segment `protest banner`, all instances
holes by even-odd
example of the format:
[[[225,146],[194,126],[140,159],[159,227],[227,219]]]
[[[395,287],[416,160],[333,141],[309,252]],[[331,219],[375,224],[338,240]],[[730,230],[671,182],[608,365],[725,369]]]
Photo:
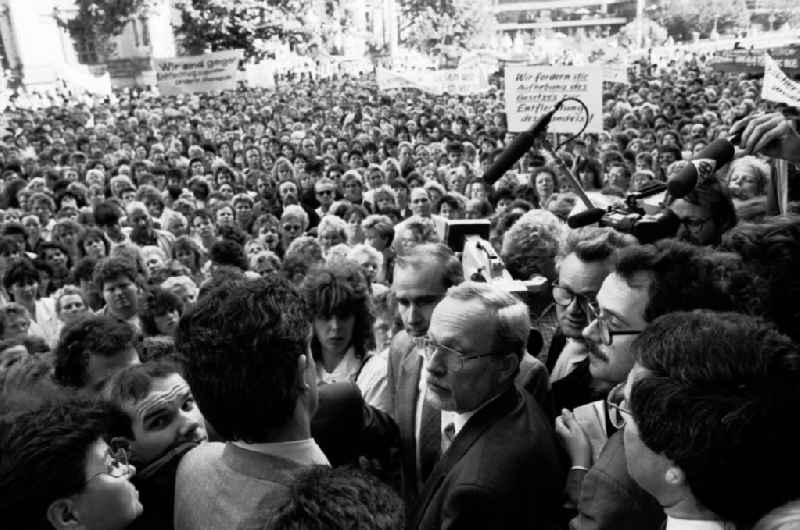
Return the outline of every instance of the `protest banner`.
[[[505,104],[509,130],[513,132],[522,132],[532,126],[539,117],[549,111],[564,97],[574,97],[581,100],[589,109],[589,121],[585,132],[602,132],[602,66],[598,65],[580,67],[507,65],[505,73]],[[582,107],[574,102],[568,102],[554,115],[548,130],[554,133],[576,133],[582,128],[587,117]]]
[[[83,92],[95,95],[108,96],[112,94],[111,78],[105,68],[93,69],[87,65],[64,65],[60,75],[61,79],[69,89],[78,92]]]
[[[276,67],[274,61],[267,60],[256,64],[248,64],[245,68],[245,79],[249,87],[254,88],[275,89],[276,87],[274,74]]]
[[[376,80],[380,91],[387,91],[405,88],[419,88],[418,82],[411,79],[406,73],[395,71],[380,67],[376,67]],[[419,72],[415,72],[417,75]]]
[[[761,95],[762,99],[785,104],[795,107],[800,108],[800,83],[791,80],[781,69],[777,62],[773,60],[770,56],[765,54],[763,59],[764,67],[764,76]]]
[[[486,91],[489,87],[487,77],[479,67],[469,67],[450,70],[439,70],[436,74],[436,83],[438,92],[464,96],[477,94]]]
[[[603,81],[605,82],[625,84],[630,84],[628,73],[628,65],[627,61],[622,63],[609,63],[603,64]]]
[[[800,74],[800,44],[771,48],[721,50],[716,52],[708,59],[708,63],[714,70],[725,72],[756,74],[761,74],[764,70],[764,60],[765,54],[770,56],[788,75]]]
[[[487,76],[478,68],[430,70],[400,71],[390,70],[377,66],[376,71],[377,84],[380,90],[385,91],[406,88],[415,88],[430,94],[439,95],[446,93],[453,95],[471,95],[480,93],[489,89]]]
[[[236,88],[237,73],[238,66],[243,54],[243,50],[229,50],[202,55],[171,58],[158,58],[154,59],[158,88],[161,95],[172,95],[188,93],[211,92],[226,90],[232,90]]]

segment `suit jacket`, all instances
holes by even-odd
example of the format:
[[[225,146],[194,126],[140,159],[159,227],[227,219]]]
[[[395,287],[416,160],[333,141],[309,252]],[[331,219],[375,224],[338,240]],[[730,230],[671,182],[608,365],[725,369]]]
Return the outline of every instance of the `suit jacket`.
[[[390,400],[390,410],[399,430],[402,494],[410,510],[420,492],[419,485],[428,477],[418,477],[417,468],[417,444],[415,426],[417,402],[419,397],[419,384],[422,371],[422,358],[416,351],[414,342],[404,330],[395,335],[390,348],[387,372]],[[520,366],[520,371],[515,381],[517,388],[526,390],[546,409],[550,408],[549,393],[549,378],[546,369],[542,363],[531,356],[526,354]]]
[[[347,382],[318,385],[318,407],[311,423],[312,436],[325,454],[333,467],[357,463],[360,456],[366,456],[377,459],[386,466],[398,445],[398,434],[396,425],[389,415],[365,403],[361,393],[355,384]]]
[[[208,530],[235,529],[242,522],[253,516],[257,507],[275,507],[288,496],[288,488],[296,472],[305,467],[297,463],[277,457],[243,449],[232,444],[210,442],[202,444],[185,455],[178,468],[175,486],[175,506],[174,521],[176,530]]]
[[[662,508],[656,500],[640,487],[628,474],[624,450],[623,432],[619,431],[610,437],[595,464],[584,477],[580,492],[578,506],[578,514],[570,523],[571,530],[644,530],[660,528],[665,518]]]
[[[532,397],[511,387],[475,413],[456,436],[426,482],[414,518],[408,528],[419,529],[454,529],[467,528],[484,529],[505,528],[546,529],[557,528],[558,513],[561,502],[565,475],[565,467],[558,451],[553,431],[544,413]]]

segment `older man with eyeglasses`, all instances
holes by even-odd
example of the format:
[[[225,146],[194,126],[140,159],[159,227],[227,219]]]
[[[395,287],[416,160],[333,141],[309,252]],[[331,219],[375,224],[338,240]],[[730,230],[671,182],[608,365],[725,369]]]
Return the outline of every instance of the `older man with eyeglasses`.
[[[625,463],[619,404],[622,395],[619,385],[625,381],[634,363],[632,342],[658,316],[671,312],[698,309],[729,310],[734,309],[734,301],[729,291],[726,270],[735,270],[741,265],[737,257],[673,240],[662,240],[652,245],[632,246],[619,251],[612,272],[605,278],[594,301],[587,305],[590,321],[582,333],[589,350],[589,371],[594,382],[610,390],[606,399],[585,405],[572,411],[565,409],[556,421],[556,431],[572,460],[567,485],[568,498],[577,506],[578,515],[569,523],[571,529],[627,529],[658,528],[664,517],[659,504],[629,477]]]
[[[442,456],[425,482],[415,514],[407,528],[422,529],[457,528],[551,528],[556,523],[564,475],[554,436],[546,415],[531,395],[516,388],[515,380],[525,353],[531,323],[526,304],[501,288],[486,283],[464,282],[450,289],[433,311],[426,336],[419,339],[428,402],[441,411],[441,438]]]

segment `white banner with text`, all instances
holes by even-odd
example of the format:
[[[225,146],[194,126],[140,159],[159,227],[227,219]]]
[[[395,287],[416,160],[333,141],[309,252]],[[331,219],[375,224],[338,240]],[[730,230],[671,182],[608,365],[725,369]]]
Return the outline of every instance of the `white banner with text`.
[[[509,130],[513,132],[522,132],[531,127],[540,116],[548,112],[564,97],[574,97],[582,101],[589,109],[588,124],[585,132],[602,132],[602,97],[603,67],[599,65],[577,67],[567,66],[541,66],[507,65],[505,72],[505,105]],[[554,116],[548,129],[549,132],[574,134],[579,132],[587,118],[582,106],[575,102],[566,102]]]
[[[212,92],[235,89],[238,77],[237,70],[243,55],[243,50],[228,50],[201,55],[170,58],[155,58],[154,62],[159,92],[165,96],[180,94],[191,93]]]

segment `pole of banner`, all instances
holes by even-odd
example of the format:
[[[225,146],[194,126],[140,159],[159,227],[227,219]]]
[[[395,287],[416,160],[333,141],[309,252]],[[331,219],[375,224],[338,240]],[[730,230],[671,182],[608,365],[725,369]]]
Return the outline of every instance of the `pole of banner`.
[[[786,160],[778,159],[776,161],[776,174],[777,180],[776,187],[778,208],[781,215],[785,215],[788,211],[788,164]]]

